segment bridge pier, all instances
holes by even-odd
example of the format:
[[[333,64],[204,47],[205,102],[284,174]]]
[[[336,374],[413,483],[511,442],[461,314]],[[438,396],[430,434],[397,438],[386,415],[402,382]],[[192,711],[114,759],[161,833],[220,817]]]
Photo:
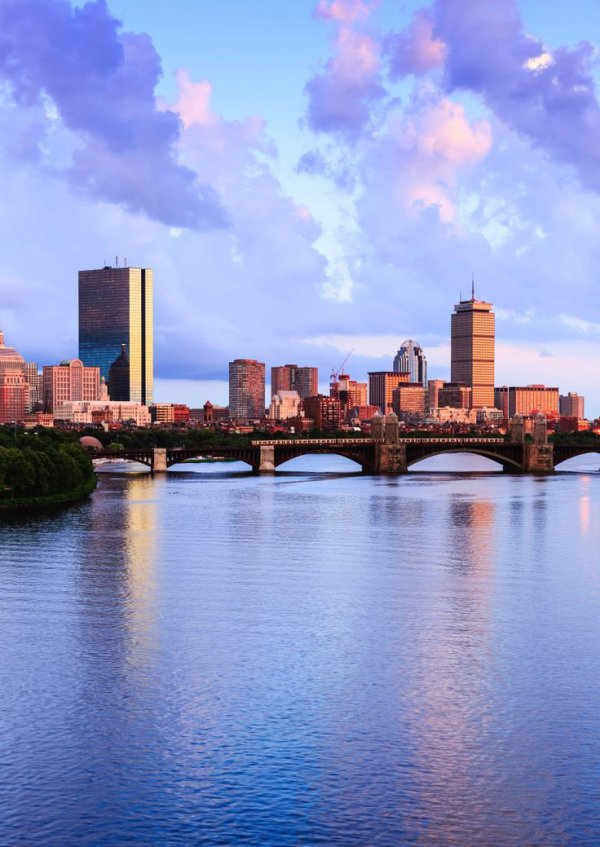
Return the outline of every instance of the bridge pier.
[[[275,470],[275,446],[261,446],[260,449],[258,473],[273,473]]]
[[[168,468],[167,465],[167,448],[154,448],[152,451],[152,464],[151,469],[152,473],[159,473],[166,472]]]
[[[376,451],[376,460],[375,473],[382,474],[399,474],[407,472],[407,452],[405,443],[388,444],[386,443],[378,443]]]
[[[554,449],[552,444],[533,444],[525,444],[523,454],[523,471],[531,473],[554,473]]]

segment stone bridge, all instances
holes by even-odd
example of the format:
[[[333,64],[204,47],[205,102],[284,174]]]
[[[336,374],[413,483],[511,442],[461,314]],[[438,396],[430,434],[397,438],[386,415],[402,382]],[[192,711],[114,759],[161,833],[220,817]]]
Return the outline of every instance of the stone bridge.
[[[586,447],[548,444],[545,418],[539,416],[535,423],[533,442],[525,441],[522,421],[517,417],[511,423],[510,438],[430,437],[402,438],[395,414],[373,422],[372,438],[254,440],[247,445],[221,447],[169,448],[153,448],[119,451],[99,451],[93,454],[94,458],[119,458],[140,462],[149,466],[153,472],[163,472],[173,465],[200,457],[235,459],[247,463],[255,472],[268,473],[293,458],[309,454],[337,454],[355,461],[365,472],[375,474],[402,474],[415,463],[427,458],[445,453],[466,452],[492,459],[500,463],[507,472],[552,473],[556,464],[591,450]]]

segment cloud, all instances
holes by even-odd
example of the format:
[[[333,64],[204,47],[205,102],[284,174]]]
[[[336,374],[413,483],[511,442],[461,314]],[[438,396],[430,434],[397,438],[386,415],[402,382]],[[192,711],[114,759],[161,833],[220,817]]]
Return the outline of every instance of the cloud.
[[[207,184],[200,184],[192,171],[178,163],[173,152],[181,130],[175,114],[158,110],[153,92],[161,74],[160,60],[149,36],[120,31],[120,23],[110,15],[104,0],[92,0],[78,9],[65,0],[2,0],[0,7],[0,79],[8,83],[11,99],[21,109],[33,110],[29,134],[23,149],[23,159],[43,161],[47,171],[66,177],[76,191],[83,189],[91,198],[106,200],[170,225],[201,229],[227,226],[227,216],[214,190]],[[71,152],[71,160],[62,165],[44,147],[51,125],[59,119],[71,138],[65,137],[65,148]]]
[[[497,0],[493,3],[465,2],[461,0],[436,0],[433,7],[434,33],[445,44],[445,82],[449,91],[464,89],[477,93],[503,122],[557,160],[574,167],[584,186],[600,192],[600,110],[591,69],[596,52],[590,43],[582,42],[574,49],[560,48],[550,51],[541,42],[525,33],[514,0]]]
[[[319,0],[315,12],[315,16],[347,24],[362,19],[367,19],[374,9],[379,4],[376,2],[365,2],[365,0]]]
[[[430,9],[420,9],[415,13],[413,21],[407,31],[388,37],[385,50],[390,58],[390,74],[393,79],[411,74],[419,76],[443,65],[446,53],[445,43],[434,35],[433,28],[433,17]]]
[[[561,314],[560,319],[563,324],[577,333],[585,335],[600,333],[600,322],[594,322],[571,315]]]
[[[380,44],[363,28],[375,5],[353,0],[333,0],[329,2],[322,1],[317,6],[316,15],[333,21],[337,28],[333,55],[326,63],[322,72],[318,73],[307,82],[305,90],[309,100],[308,109],[308,124],[315,131],[337,133],[349,139],[358,137],[369,121],[372,108],[386,96],[380,77]]]

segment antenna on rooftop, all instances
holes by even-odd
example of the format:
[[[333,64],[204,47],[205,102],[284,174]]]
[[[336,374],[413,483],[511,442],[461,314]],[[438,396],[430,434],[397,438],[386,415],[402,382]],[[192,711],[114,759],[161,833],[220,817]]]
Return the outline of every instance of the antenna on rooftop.
[[[119,261],[118,256],[115,256],[115,267],[119,268]]]
[[[472,273],[472,301],[476,300],[475,299],[475,294],[474,277],[474,273]]]
[[[127,257],[125,257],[124,260],[124,266],[126,269],[128,265],[127,264]]]

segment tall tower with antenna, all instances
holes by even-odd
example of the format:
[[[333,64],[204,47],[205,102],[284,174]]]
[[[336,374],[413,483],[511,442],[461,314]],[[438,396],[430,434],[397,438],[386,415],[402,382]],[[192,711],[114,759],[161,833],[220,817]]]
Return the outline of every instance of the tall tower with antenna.
[[[471,388],[471,404],[472,408],[494,407],[495,335],[495,316],[492,310],[492,303],[475,299],[474,275],[472,277],[471,300],[462,300],[454,306],[454,312],[451,317],[451,382],[465,384]]]

